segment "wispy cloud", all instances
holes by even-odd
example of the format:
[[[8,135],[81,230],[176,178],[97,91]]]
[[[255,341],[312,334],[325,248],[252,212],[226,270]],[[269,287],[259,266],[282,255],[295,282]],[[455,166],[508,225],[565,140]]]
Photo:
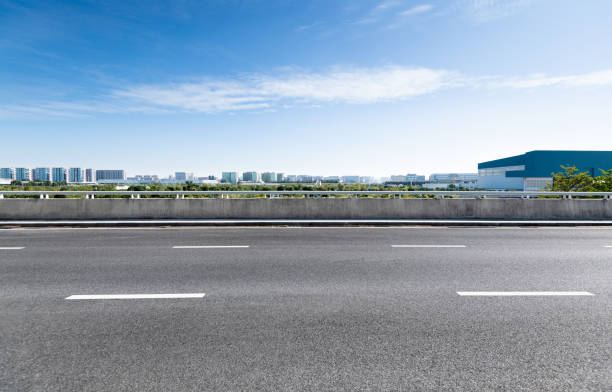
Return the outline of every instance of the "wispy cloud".
[[[335,103],[348,104],[366,104],[403,101],[449,89],[468,88],[476,90],[503,89],[573,88],[612,86],[612,69],[579,74],[555,76],[539,74],[521,77],[471,76],[448,70],[395,66],[366,68],[335,67],[324,72],[309,72],[297,69],[284,69],[272,74],[248,74],[226,79],[209,78],[183,83],[136,85],[114,90],[86,101],[60,101],[19,103],[0,105],[0,116],[29,116],[33,117],[64,116],[81,116],[122,113],[224,113],[272,111],[289,107],[330,105]]]
[[[537,74],[526,77],[520,78],[498,79],[491,81],[486,84],[489,88],[503,88],[526,89],[542,87],[550,87],[554,86],[570,88],[573,87],[592,87],[603,86],[612,84],[612,70],[605,70],[588,73],[553,77],[542,74]]]
[[[299,72],[276,76],[255,74],[230,81],[205,80],[200,82],[169,85],[155,85],[137,86],[114,92],[118,98],[125,98],[155,107],[172,108],[182,111],[204,112],[208,113],[256,109],[264,109],[281,104],[334,102],[347,103],[370,103],[405,99],[425,94],[456,84],[455,76],[452,72],[422,68],[410,68],[394,66],[375,68],[359,68],[347,70],[337,69],[324,73],[311,73]]]
[[[401,6],[403,3],[400,1],[386,1],[380,3],[372,9],[359,19],[355,21],[351,22],[351,24],[362,25],[373,24],[378,22],[382,20],[387,12],[394,8]]]
[[[433,9],[433,5],[428,4],[425,4],[421,5],[415,6],[407,10],[402,11],[398,14],[401,16],[409,16],[427,12]]]
[[[400,1],[386,1],[379,4],[375,7],[375,10],[384,10],[394,8],[402,5],[402,2]]]
[[[313,29],[318,27],[322,25],[322,23],[321,21],[317,21],[306,25],[301,25],[295,28],[297,29],[294,30],[299,31],[305,31]]]
[[[485,22],[504,18],[519,13],[527,7],[533,4],[535,0],[458,0],[455,7],[464,12],[471,18],[479,22]]]

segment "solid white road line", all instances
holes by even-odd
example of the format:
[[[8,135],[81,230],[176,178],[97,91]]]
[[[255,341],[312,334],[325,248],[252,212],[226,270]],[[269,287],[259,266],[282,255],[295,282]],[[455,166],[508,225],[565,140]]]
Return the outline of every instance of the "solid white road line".
[[[208,245],[206,246],[173,246],[173,249],[207,249],[226,248],[249,248],[249,245]]]
[[[467,246],[465,245],[391,245],[392,248],[464,248]]]
[[[594,294],[584,291],[479,291],[465,292],[457,292],[458,295],[463,296],[593,296]]]
[[[0,250],[20,250],[26,248],[24,247],[0,247]]]
[[[612,245],[608,245],[610,246],[603,246],[606,248],[612,248]]]
[[[72,295],[64,299],[67,300],[84,300],[107,299],[172,299],[195,298],[203,298],[205,295],[205,293],[184,293],[182,294],[116,294],[94,295]]]

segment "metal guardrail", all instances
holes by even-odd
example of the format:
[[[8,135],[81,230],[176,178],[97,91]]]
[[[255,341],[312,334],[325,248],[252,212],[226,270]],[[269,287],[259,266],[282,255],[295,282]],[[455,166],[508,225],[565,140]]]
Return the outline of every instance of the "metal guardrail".
[[[48,191],[44,190],[38,191],[0,191],[0,199],[9,196],[13,197],[20,196],[38,196],[42,199],[47,199],[51,196],[81,196],[87,199],[93,199],[97,196],[124,196],[136,199],[146,196],[150,197],[161,196],[171,196],[177,199],[183,199],[190,196],[203,196],[225,198],[233,198],[241,196],[262,196],[272,198],[279,198],[284,196],[323,197],[335,197],[339,196],[358,197],[385,197],[396,198],[404,196],[427,197],[434,197],[440,199],[447,197],[456,198],[520,198],[525,199],[541,197],[557,197],[565,199],[571,199],[575,197],[595,197],[609,200],[612,199],[612,192],[588,192],[518,191],[431,191],[427,190],[417,191],[288,191],[273,191],[268,190],[262,191],[255,190],[249,191]]]

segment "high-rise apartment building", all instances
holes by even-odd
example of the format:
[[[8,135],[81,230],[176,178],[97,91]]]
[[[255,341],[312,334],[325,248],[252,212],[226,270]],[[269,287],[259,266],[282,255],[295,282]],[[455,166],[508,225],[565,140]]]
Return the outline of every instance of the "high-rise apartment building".
[[[264,183],[275,183],[277,180],[276,173],[272,172],[265,172],[261,174],[261,178]]]
[[[69,168],[68,175],[68,182],[75,183],[80,183],[84,182],[84,169],[80,168]]]
[[[5,179],[15,180],[15,169],[13,168],[0,168],[0,178]]]
[[[248,172],[244,172],[242,176],[242,180],[246,182],[258,182],[259,180],[259,173],[258,173],[254,171],[250,171]]]
[[[51,179],[52,182],[67,182],[67,168],[56,167],[52,168]]]
[[[50,168],[46,167],[38,167],[40,168],[35,168],[33,171],[33,181],[51,181],[51,177]]]
[[[280,183],[284,181],[285,180],[285,176],[284,173],[276,173],[276,182]]]
[[[15,168],[15,180],[18,181],[31,181],[32,177],[32,173],[31,169],[25,168]]]
[[[95,181],[95,172],[92,168],[89,168],[85,169],[85,182],[90,183],[94,183]]]
[[[95,170],[95,174],[96,182],[118,182],[125,181],[126,178],[124,170]]]
[[[194,181],[195,177],[195,176],[193,172],[175,172],[175,177],[174,177],[177,182],[181,182]]]
[[[238,180],[238,176],[237,172],[223,172],[222,175],[222,182],[224,183],[237,184]]]

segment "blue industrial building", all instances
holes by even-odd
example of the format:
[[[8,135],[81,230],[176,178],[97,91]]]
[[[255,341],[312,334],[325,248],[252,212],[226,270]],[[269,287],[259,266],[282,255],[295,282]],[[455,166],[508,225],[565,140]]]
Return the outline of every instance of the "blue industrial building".
[[[594,176],[600,175],[600,169],[608,170],[612,168],[612,151],[584,151],[562,150],[535,150],[524,154],[485,162],[478,163],[478,187],[482,189],[517,190],[533,191],[545,189],[548,184],[552,184],[552,174],[563,170],[560,166],[575,166],[582,172],[587,172]]]

